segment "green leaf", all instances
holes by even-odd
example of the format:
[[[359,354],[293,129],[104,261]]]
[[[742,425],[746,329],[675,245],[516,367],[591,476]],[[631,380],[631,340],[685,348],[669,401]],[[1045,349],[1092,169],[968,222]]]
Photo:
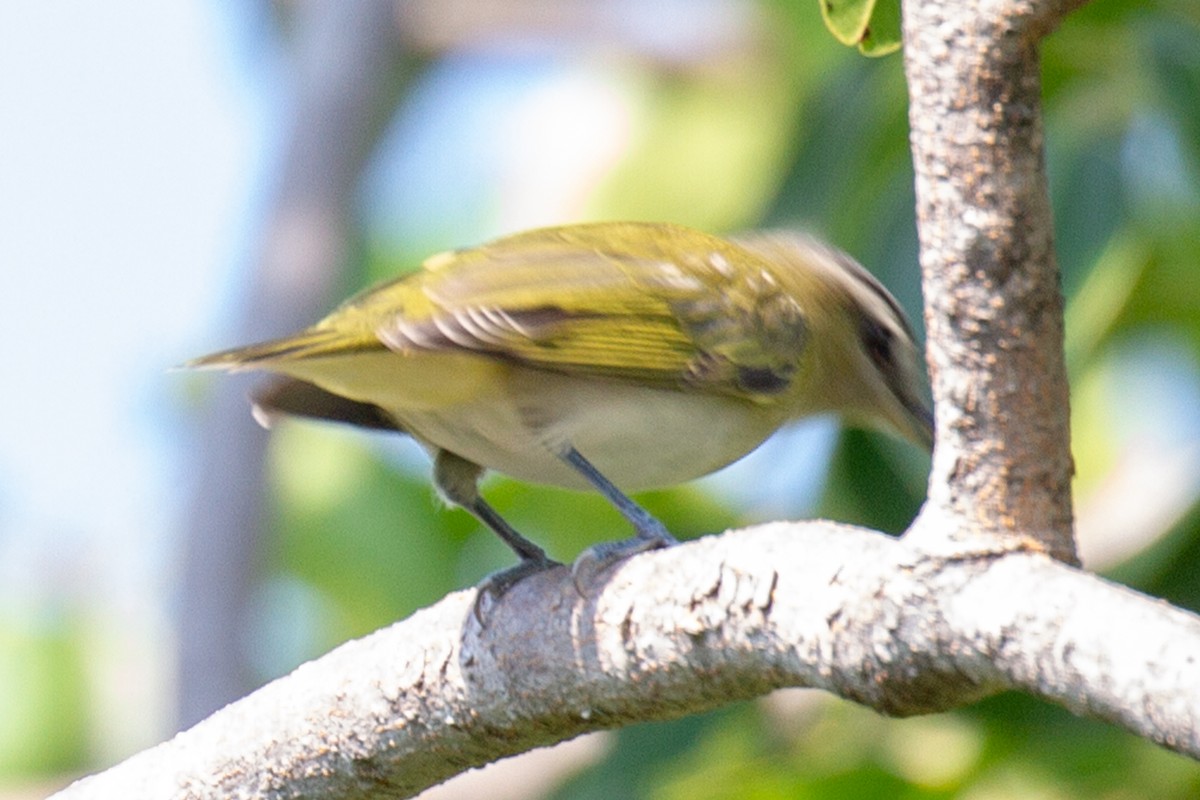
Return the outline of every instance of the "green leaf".
[[[874,4],[873,12],[858,44],[860,52],[871,57],[880,57],[896,51],[901,47],[901,24],[899,0],[877,0]]]
[[[901,45],[899,0],[820,0],[822,16],[828,28],[842,44],[857,46],[862,53],[871,56],[881,56],[896,51]]]
[[[876,0],[820,0],[822,15],[827,27],[840,42],[846,45],[856,45],[860,42],[869,24]]]

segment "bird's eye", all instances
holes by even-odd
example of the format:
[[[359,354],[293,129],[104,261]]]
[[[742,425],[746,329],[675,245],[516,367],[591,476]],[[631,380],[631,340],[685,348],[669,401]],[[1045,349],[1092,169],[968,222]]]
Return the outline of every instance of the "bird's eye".
[[[891,329],[872,317],[864,316],[861,323],[860,336],[864,349],[874,364],[882,370],[893,361],[893,343],[896,336]]]

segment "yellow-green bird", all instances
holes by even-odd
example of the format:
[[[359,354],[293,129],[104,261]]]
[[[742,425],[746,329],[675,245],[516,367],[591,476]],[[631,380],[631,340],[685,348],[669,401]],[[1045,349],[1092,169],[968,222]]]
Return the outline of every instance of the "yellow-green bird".
[[[488,579],[483,588],[497,597],[521,577],[554,564],[542,549],[512,528],[477,492],[480,476],[489,468],[525,481],[600,492],[634,525],[635,538],[595,546],[575,563],[601,567],[630,554],[675,543],[666,528],[625,493],[676,484],[713,472],[749,453],[789,419],[835,411],[855,423],[879,427],[929,447],[933,432],[911,329],[898,303],[874,277],[847,255],[808,236],[781,232],[755,233],[724,239],[674,224],[615,222],[545,228],[430,257],[421,270],[356,295],[314,326],[291,337],[221,352],[190,362],[187,367],[269,371],[285,377],[254,396],[255,413],[262,422],[282,413],[405,432],[422,444],[434,460],[434,482],[444,499],[471,512],[516,551],[521,563]]]

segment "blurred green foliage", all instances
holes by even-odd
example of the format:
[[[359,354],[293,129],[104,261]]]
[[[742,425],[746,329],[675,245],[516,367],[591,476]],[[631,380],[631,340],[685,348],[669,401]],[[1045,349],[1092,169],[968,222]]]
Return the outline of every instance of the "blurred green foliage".
[[[5,776],[65,771],[85,761],[88,750],[87,732],[89,725],[83,663],[84,635],[79,624],[66,615],[46,615],[29,620],[0,616],[0,786]],[[52,735],[38,735],[44,731],[53,731]]]

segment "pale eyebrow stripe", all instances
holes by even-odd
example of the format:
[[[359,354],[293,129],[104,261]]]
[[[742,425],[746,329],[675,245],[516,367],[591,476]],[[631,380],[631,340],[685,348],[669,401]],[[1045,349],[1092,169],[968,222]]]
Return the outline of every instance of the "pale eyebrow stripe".
[[[910,339],[916,340],[915,334],[908,319],[907,314],[878,278],[857,262],[839,253],[834,253],[838,260],[846,269],[846,273],[858,280],[860,284],[868,289],[891,311],[893,316],[901,326]]]

